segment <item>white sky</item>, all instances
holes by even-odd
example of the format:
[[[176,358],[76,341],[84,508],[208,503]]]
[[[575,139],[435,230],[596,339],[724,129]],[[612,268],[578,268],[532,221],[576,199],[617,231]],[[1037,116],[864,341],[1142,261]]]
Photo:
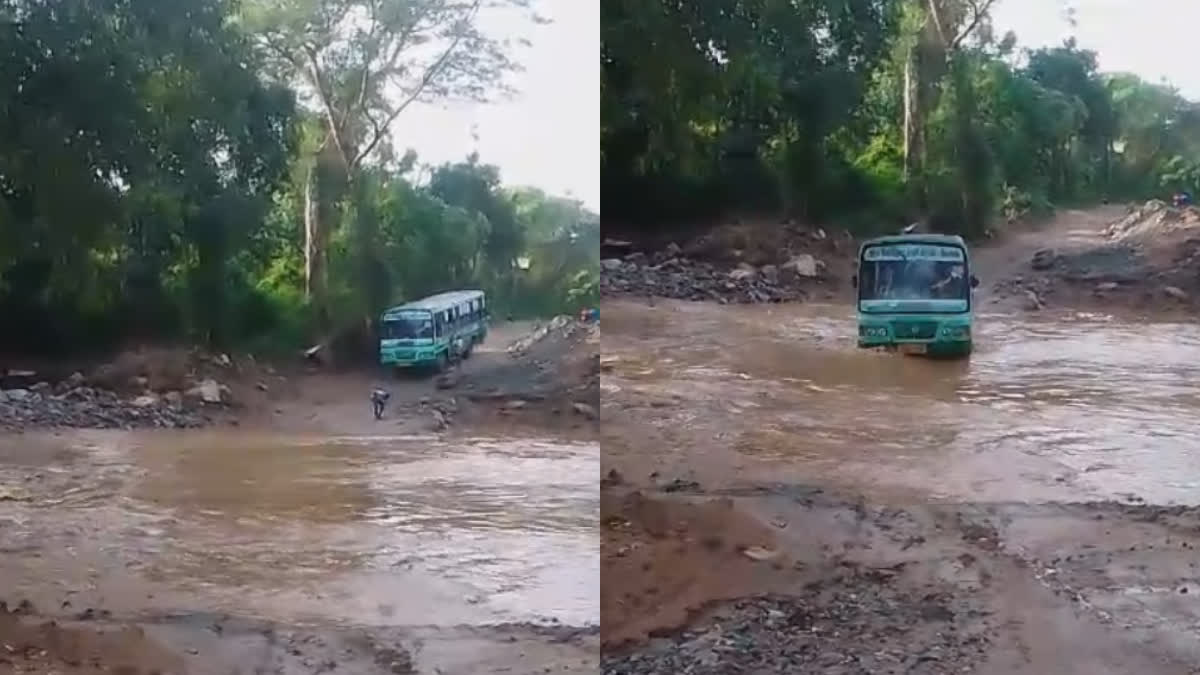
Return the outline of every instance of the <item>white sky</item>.
[[[1200,25],[1200,0],[1075,0],[1077,27],[1074,32],[1080,47],[1096,51],[1101,70],[1131,72],[1153,82],[1160,82],[1164,78],[1190,99],[1200,99],[1200,69],[1190,51]],[[997,37],[1009,29],[1015,32],[1020,46],[1032,48],[1058,45],[1070,33],[1062,0],[998,0],[992,12]]]
[[[505,185],[533,185],[553,194],[578,198],[591,210],[600,211],[599,148],[599,0],[537,0],[537,13],[552,20],[548,25],[537,25],[509,16],[491,16],[483,25],[495,35],[525,36],[533,45],[517,53],[526,70],[510,78],[518,93],[509,101],[480,105],[412,106],[398,118],[392,135],[397,149],[414,148],[423,164],[460,161],[476,149],[482,162],[498,165]]]

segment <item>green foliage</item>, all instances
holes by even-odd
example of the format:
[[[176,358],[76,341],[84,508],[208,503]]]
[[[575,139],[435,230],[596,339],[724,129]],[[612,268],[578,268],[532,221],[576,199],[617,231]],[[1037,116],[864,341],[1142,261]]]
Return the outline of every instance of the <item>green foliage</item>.
[[[869,233],[926,217],[939,228],[975,237],[999,216],[1013,218],[1064,203],[1112,197],[1149,197],[1169,186],[1194,186],[1200,157],[1200,109],[1173,90],[1132,76],[1099,73],[1096,55],[1068,40],[1058,47],[1020,51],[1012,34],[996,37],[989,22],[987,0],[875,0],[871,2],[739,0],[734,2],[651,0],[640,2],[616,0],[602,4],[602,180],[608,215],[620,223],[703,222],[731,211],[775,210],[816,220],[835,219]],[[912,80],[920,164],[905,170],[905,120],[907,78]]]
[[[480,34],[473,19],[480,3],[274,0],[177,0],[2,0],[0,9],[0,262],[0,310],[9,329],[0,338],[0,349],[56,352],[110,347],[129,340],[182,339],[276,350],[295,349],[318,337],[322,316],[306,292],[306,210],[312,207],[329,226],[326,277],[335,326],[359,325],[385,304],[451,288],[480,287],[541,312],[572,311],[583,296],[568,294],[599,262],[572,256],[532,285],[513,271],[512,260],[543,255],[526,244],[552,247],[576,241],[581,214],[534,190],[504,191],[498,170],[476,159],[435,169],[431,185],[416,185],[407,177],[417,157],[393,155],[384,137],[388,123],[411,101],[448,96],[484,98],[501,75],[514,67],[505,45]],[[287,57],[306,57],[311,47],[322,76],[305,81]],[[321,101],[324,86],[334,113]],[[402,99],[383,95],[398,86]],[[306,196],[315,185],[321,198]]]

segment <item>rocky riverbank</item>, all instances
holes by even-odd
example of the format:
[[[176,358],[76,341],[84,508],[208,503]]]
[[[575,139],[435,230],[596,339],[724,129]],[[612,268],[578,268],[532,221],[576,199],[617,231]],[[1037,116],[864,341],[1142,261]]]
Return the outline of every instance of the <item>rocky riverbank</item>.
[[[82,374],[76,373],[55,385],[40,381],[27,388],[0,389],[0,428],[11,431],[19,431],[37,428],[88,428],[111,429],[156,428],[196,428],[211,422],[213,412],[230,402],[228,388],[208,378],[184,392],[173,391],[160,394],[147,390],[133,396],[123,396],[116,391],[90,386]]]
[[[212,420],[202,410],[186,409],[182,397],[160,397],[142,396],[127,400],[114,392],[82,386],[56,392],[49,388],[0,390],[0,430],[21,431],[36,428],[87,428],[110,429],[155,428],[194,428],[203,426]]]
[[[708,300],[723,303],[752,303],[802,301],[832,293],[827,285],[829,278],[826,264],[810,254],[797,254],[777,264],[755,265],[745,262],[731,266],[687,258],[676,245],[650,255],[640,252],[631,253],[623,258],[602,259],[601,294],[607,296],[627,296],[658,297],[686,300]]]
[[[216,378],[238,381],[240,368],[226,355],[215,355],[164,349],[121,353],[111,361],[63,376],[50,367],[43,371],[10,369],[0,372],[0,430],[17,431],[50,428],[134,429],[139,428],[195,428],[212,423],[234,403],[232,388]]]

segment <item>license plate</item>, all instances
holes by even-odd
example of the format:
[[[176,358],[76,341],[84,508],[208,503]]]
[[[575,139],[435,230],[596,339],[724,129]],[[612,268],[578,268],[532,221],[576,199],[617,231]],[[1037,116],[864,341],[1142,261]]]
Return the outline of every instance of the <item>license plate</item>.
[[[898,345],[899,352],[903,354],[918,355],[922,355],[927,353],[927,346],[924,344],[902,343]]]

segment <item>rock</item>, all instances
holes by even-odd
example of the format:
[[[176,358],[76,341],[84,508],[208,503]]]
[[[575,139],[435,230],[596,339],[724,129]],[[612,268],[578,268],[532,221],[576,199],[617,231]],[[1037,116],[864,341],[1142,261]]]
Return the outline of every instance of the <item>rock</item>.
[[[182,409],[184,398],[183,394],[177,391],[171,391],[164,394],[162,398],[163,402],[174,409]]]
[[[503,409],[508,410],[517,410],[525,408],[527,406],[527,402],[523,400],[519,399],[508,400],[503,406]]]
[[[1108,292],[1116,290],[1120,285],[1116,282],[1105,282],[1097,285],[1096,290],[1098,292]]]
[[[83,385],[85,382],[85,377],[81,372],[77,371],[71,374],[65,381],[69,388],[76,388]]]
[[[665,247],[664,252],[665,256],[669,258],[674,258],[680,256],[682,253],[682,249],[678,244],[671,242]]]
[[[437,431],[441,431],[448,427],[448,421],[444,413],[437,409],[431,409],[430,414],[433,428]]]
[[[810,254],[802,254],[793,257],[780,266],[780,271],[789,274],[802,278],[814,278],[819,276],[821,264]]]
[[[222,353],[217,355],[213,358],[213,362],[217,365],[226,368],[232,367],[232,359],[226,354]]]
[[[229,389],[210,378],[199,383],[185,393],[185,397],[197,400],[207,404],[221,404],[227,402]]]
[[[269,392],[269,387],[266,383],[262,382],[256,383],[256,387],[259,391],[264,392]]]
[[[435,386],[439,389],[445,390],[454,388],[459,384],[460,378],[457,372],[449,372],[441,375],[435,380]]]
[[[736,268],[728,273],[729,278],[735,281],[746,281],[755,279],[758,275],[758,270],[750,264],[742,263]]]
[[[1031,290],[1025,290],[1025,299],[1023,303],[1023,308],[1028,311],[1033,311],[1040,310],[1045,304],[1035,291]]]
[[[1058,256],[1055,250],[1047,248],[1048,249],[1041,249],[1035,252],[1031,260],[1031,265],[1034,270],[1043,271],[1051,269],[1057,263]]]
[[[41,395],[45,394],[51,391],[51,386],[48,382],[40,381],[31,386],[29,390],[34,393]]]
[[[148,394],[139,396],[131,401],[131,405],[137,408],[148,408],[156,406],[159,402],[158,397],[152,394]]]
[[[743,551],[743,555],[755,561],[768,561],[778,557],[778,552],[760,547],[755,546],[748,548]]]
[[[17,388],[19,389],[12,389],[4,391],[6,400],[18,402],[25,401],[32,397],[32,392],[27,389]]]
[[[573,410],[577,413],[591,420],[594,420],[598,418],[598,411],[592,406],[582,402],[577,402],[572,405]]]
[[[1181,301],[1186,301],[1189,297],[1185,291],[1175,286],[1167,286],[1163,288],[1163,293],[1170,297],[1174,298]]]
[[[146,391],[148,387],[149,381],[147,377],[141,376],[135,376],[129,379],[129,387],[134,391]]]
[[[780,277],[779,268],[774,265],[766,265],[761,268],[760,273],[764,281],[771,284],[778,284]]]
[[[624,262],[619,259],[610,258],[601,260],[601,266],[603,271],[620,271],[624,266]]]

